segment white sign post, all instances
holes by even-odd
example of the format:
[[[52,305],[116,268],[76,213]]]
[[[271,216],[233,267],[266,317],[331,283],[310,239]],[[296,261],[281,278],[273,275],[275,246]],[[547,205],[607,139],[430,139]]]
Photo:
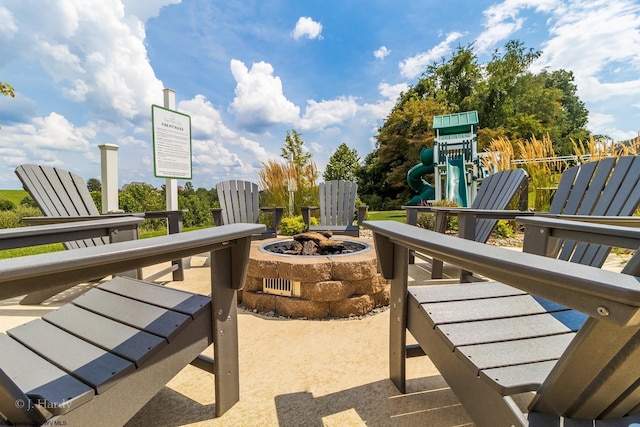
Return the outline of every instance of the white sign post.
[[[192,178],[191,121],[188,115],[167,108],[152,104],[152,134],[154,157],[154,176],[167,178],[166,190],[167,194],[167,210],[178,210],[177,195],[177,186],[174,179],[184,179],[188,180]]]

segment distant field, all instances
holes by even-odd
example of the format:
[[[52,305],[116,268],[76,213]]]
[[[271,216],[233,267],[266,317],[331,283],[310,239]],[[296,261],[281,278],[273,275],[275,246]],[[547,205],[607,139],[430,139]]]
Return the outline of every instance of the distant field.
[[[28,194],[25,190],[0,190],[0,198],[6,199],[11,201],[15,205],[19,205],[20,203]]]

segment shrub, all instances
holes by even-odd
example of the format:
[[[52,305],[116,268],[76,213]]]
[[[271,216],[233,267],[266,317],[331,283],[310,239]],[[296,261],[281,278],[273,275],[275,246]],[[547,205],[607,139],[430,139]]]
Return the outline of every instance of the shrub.
[[[514,236],[514,231],[508,220],[499,220],[496,225],[493,231],[493,236],[500,238],[509,238]]]
[[[429,213],[419,213],[417,219],[417,224],[418,226],[426,229],[433,230],[435,225],[435,213]],[[458,221],[457,216],[449,215],[447,218],[446,230],[458,230]],[[455,202],[447,200],[440,200],[433,203],[433,207],[459,207],[459,205]]]
[[[14,209],[15,206],[14,203],[9,200],[4,198],[0,198],[0,211],[6,211]]]
[[[279,234],[287,236],[290,236],[301,233],[306,231],[306,225],[303,220],[302,215],[300,215],[293,217],[283,217],[280,226],[280,230]],[[312,225],[314,226],[319,224],[318,220],[314,217],[310,217],[311,226]]]
[[[25,217],[42,216],[41,211],[37,208],[35,208],[23,205],[21,205],[11,210],[4,211],[0,211],[0,228],[13,228],[23,226],[22,222],[22,218]]]

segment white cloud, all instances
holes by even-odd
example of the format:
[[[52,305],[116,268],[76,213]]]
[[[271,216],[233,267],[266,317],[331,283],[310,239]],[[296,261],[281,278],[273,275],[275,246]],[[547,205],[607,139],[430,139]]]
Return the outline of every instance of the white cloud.
[[[273,75],[275,69],[269,64],[264,62],[254,63],[250,71],[240,60],[232,59],[230,63],[231,72],[236,82],[235,97],[229,109],[236,115],[238,122],[243,126],[259,128],[273,124],[288,124],[295,123],[299,116],[299,108],[285,97],[283,93],[282,83],[279,77]]]
[[[543,55],[536,64],[539,68],[546,67],[552,70],[564,68],[573,71],[579,91],[579,96],[586,101],[599,101],[614,97],[640,95],[640,79],[624,79],[633,75],[637,75],[640,70],[640,4],[623,0],[612,1],[574,2],[569,7],[555,11],[554,20],[550,28],[551,38],[542,45]],[[609,68],[617,68],[622,62],[635,71],[627,76],[619,76],[608,71]]]
[[[522,28],[526,19],[518,15],[522,9],[533,9],[537,12],[549,12],[555,9],[561,4],[561,0],[506,0],[501,3],[494,4],[484,11],[485,20],[484,27],[487,29],[477,37],[475,43],[475,47],[481,52],[492,49],[498,43],[509,38],[514,33]]]
[[[299,126],[304,130],[312,129],[317,130],[335,124],[339,124],[347,119],[355,116],[359,108],[357,101],[352,97],[341,97],[334,100],[317,102],[313,100],[307,100],[307,108],[303,117],[300,121]]]
[[[422,52],[399,63],[400,73],[405,78],[412,79],[417,77],[426,70],[426,67],[447,54],[451,51],[451,44],[464,35],[459,32],[453,32],[447,35],[446,39],[441,42],[427,52]]]
[[[2,24],[0,27],[0,35],[2,38],[11,39],[17,32],[18,28],[14,20],[13,14],[8,10],[4,7],[0,7],[0,21]]]
[[[198,95],[192,99],[180,102],[178,107],[180,111],[189,115],[191,119],[193,144],[192,145],[194,163],[198,163],[198,169],[219,173],[222,170],[231,170],[236,168],[243,173],[249,175],[257,172],[253,164],[257,162],[264,162],[275,157],[270,154],[257,142],[242,136],[230,129],[223,123],[222,116],[204,96]]]
[[[45,8],[39,0],[21,0],[20,7],[13,8],[14,22],[19,22],[13,38],[15,42],[11,47],[18,55],[33,55],[56,83],[59,91],[74,102],[82,102],[89,113],[104,117],[113,117],[114,113],[118,118],[128,120],[140,116],[149,117],[149,104],[160,102],[162,98],[162,84],[156,77],[149,63],[145,46],[143,25],[137,17],[125,16],[125,9],[120,0],[69,2],[65,1],[47,2]],[[145,3],[148,13],[154,8]],[[166,2],[154,2],[158,8]]]
[[[297,22],[295,27],[291,34],[293,38],[297,40],[303,37],[306,37],[310,39],[322,39],[322,24],[318,22],[315,22],[312,18],[308,17],[300,17]]]
[[[161,9],[166,6],[173,4],[177,4],[181,3],[181,0],[146,0],[142,1],[138,0],[122,0],[127,15],[133,15],[139,18],[141,22],[145,22],[150,18],[157,17]]]
[[[391,52],[386,46],[381,46],[380,48],[375,51],[374,52],[374,57],[381,60],[388,56]]]

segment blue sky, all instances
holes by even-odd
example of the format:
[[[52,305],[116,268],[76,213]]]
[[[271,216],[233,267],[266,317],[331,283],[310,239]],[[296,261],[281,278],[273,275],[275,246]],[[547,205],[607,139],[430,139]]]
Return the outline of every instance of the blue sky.
[[[418,80],[427,65],[474,41],[480,61],[484,63],[511,38],[544,52],[533,70],[561,68],[575,72],[578,94],[589,110],[589,130],[621,140],[635,137],[640,130],[640,2],[627,0],[585,1],[541,0],[470,1],[392,0],[225,0],[0,0],[0,80],[14,85],[16,98],[0,98],[0,189],[21,188],[13,170],[23,163],[49,164],[74,171],[86,179],[100,177],[99,143],[118,144],[120,184],[142,180],[159,187],[165,180],[154,177],[151,137],[151,104],[162,105],[162,88],[175,89],[178,111],[192,116],[193,186],[210,188],[223,179],[247,179],[257,181],[262,162],[279,158],[287,129],[298,130],[321,173],[333,151],[344,142],[363,158],[374,149],[376,131],[390,111],[399,93]]]

